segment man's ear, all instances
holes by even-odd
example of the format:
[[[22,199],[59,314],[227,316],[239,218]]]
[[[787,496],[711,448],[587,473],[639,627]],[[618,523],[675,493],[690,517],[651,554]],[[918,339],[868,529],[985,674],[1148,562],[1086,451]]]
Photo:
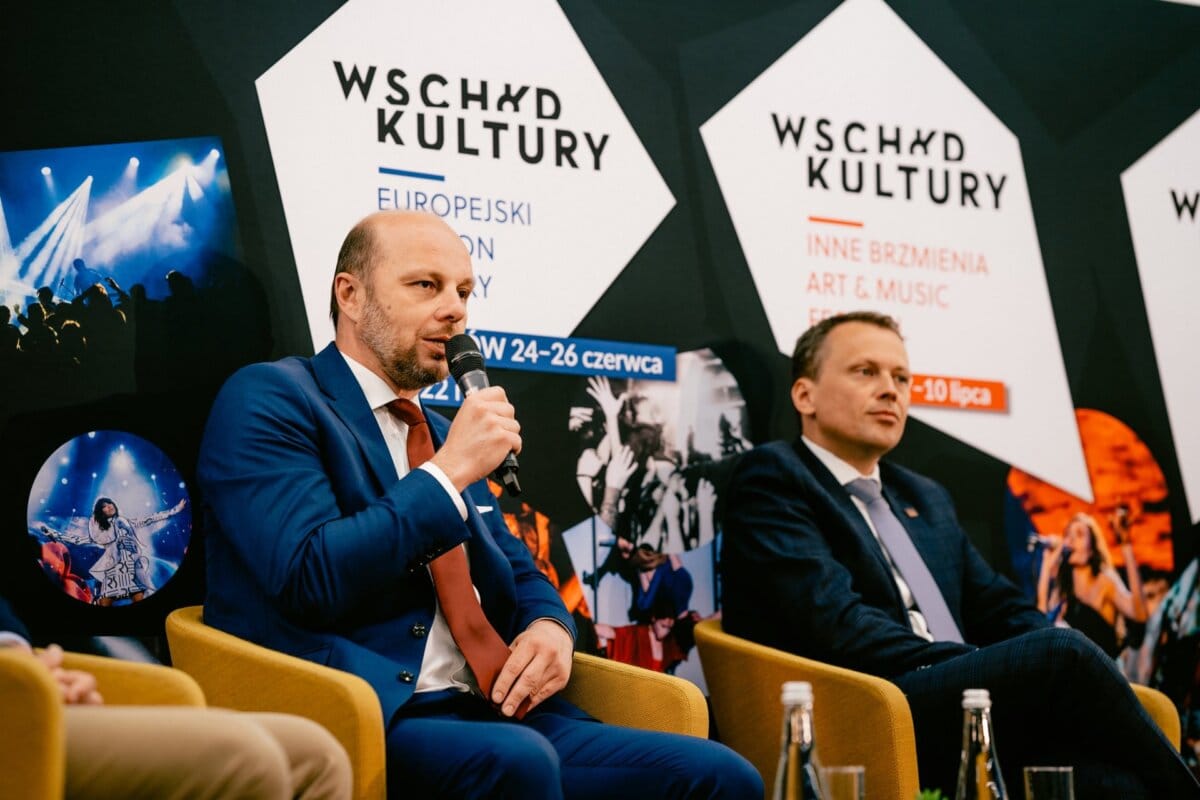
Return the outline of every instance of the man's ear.
[[[333,291],[339,307],[339,317],[345,317],[356,323],[359,321],[362,303],[365,295],[365,288],[359,279],[349,272],[340,272],[335,275]]]
[[[812,395],[815,388],[813,380],[806,377],[801,377],[795,381],[791,389],[791,398],[794,407],[801,416],[809,415],[813,413],[813,400]]]

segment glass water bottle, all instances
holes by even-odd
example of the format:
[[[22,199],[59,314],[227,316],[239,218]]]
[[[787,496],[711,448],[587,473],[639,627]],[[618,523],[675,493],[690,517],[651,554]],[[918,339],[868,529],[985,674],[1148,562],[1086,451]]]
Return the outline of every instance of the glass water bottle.
[[[962,748],[955,800],[1005,800],[1008,796],[1001,773],[995,743],[990,712],[991,704],[989,692],[985,689],[966,689],[962,695],[963,725]]]
[[[812,718],[813,696],[811,683],[798,682],[784,682],[782,689],[783,723],[780,754],[776,776],[773,796],[775,800],[824,800],[825,794],[820,781],[820,771],[815,749]]]

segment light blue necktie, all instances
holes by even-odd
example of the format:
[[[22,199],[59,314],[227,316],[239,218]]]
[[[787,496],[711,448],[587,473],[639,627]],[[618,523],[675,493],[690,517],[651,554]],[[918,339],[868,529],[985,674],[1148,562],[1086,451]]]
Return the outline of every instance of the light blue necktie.
[[[928,568],[909,535],[881,493],[881,487],[875,480],[858,478],[845,485],[847,491],[866,505],[869,516],[884,547],[911,590],[914,599],[926,621],[930,632],[937,641],[963,642],[962,636],[941,592]]]

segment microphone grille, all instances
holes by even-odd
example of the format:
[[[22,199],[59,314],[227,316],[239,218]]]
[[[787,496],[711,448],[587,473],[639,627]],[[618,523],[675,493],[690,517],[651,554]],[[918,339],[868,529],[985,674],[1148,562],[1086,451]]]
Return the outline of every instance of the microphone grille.
[[[474,339],[469,334],[460,334],[451,338],[446,345],[446,356],[451,374],[457,379],[470,372],[484,370],[484,360]]]

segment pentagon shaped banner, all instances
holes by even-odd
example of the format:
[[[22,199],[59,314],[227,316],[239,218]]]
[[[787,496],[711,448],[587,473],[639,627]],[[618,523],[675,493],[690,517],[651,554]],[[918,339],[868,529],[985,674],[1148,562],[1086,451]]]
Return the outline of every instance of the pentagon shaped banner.
[[[901,323],[915,373],[912,416],[1088,501],[1091,492],[1046,283],[1018,140],[882,0],[847,0],[701,126],[701,134],[780,351],[790,353],[797,336],[816,320],[841,311],[870,308],[894,315]]]
[[[1200,382],[1196,370],[1195,302],[1200,295],[1200,112],[1195,113],[1120,176],[1154,349],[1180,471],[1192,521],[1200,520],[1200,419],[1195,412],[1200,405]]]
[[[675,203],[673,197],[562,11],[552,0],[494,3],[473,0],[439,3],[350,0],[261,76],[256,83],[313,339],[318,348],[333,337],[328,317],[329,285],[341,240],[355,221],[376,209],[424,209],[444,218],[471,251],[477,276],[469,323],[488,330],[567,336],[621,271]]]

